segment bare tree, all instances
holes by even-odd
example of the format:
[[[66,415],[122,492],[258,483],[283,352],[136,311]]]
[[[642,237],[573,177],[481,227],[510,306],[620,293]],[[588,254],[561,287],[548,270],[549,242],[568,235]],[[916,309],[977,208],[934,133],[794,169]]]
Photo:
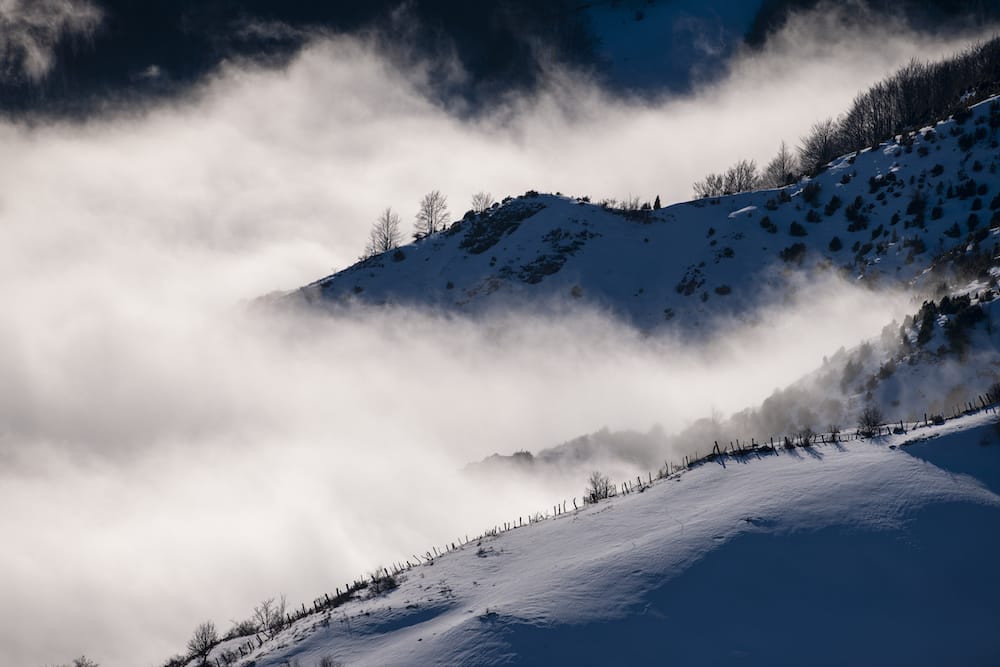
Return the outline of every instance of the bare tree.
[[[365,248],[363,259],[371,257],[393,249],[399,246],[402,240],[402,234],[400,230],[400,217],[390,208],[386,208],[373,224],[369,235],[369,239]]]
[[[726,194],[732,194],[751,191],[756,189],[759,185],[759,177],[757,173],[757,166],[755,160],[740,160],[727,170],[725,178],[725,186]]]
[[[929,115],[926,82],[928,78],[928,67],[914,58],[895,73],[892,78],[895,95],[896,114],[898,119],[899,127],[916,125]]]
[[[693,184],[694,193],[697,198],[709,198],[721,196],[725,194],[725,176],[722,174],[710,173],[705,176],[704,179]]]
[[[870,437],[876,434],[880,429],[884,420],[881,410],[874,404],[869,404],[862,410],[858,420],[858,430],[862,436]]]
[[[443,229],[447,221],[448,213],[446,197],[437,189],[423,196],[416,218],[414,237],[423,238]]]
[[[220,642],[213,621],[207,621],[197,626],[192,637],[188,643],[188,648],[192,655],[199,658],[204,662],[206,657],[214,646]]]
[[[601,499],[608,498],[611,493],[611,487],[609,478],[605,475],[598,471],[593,471],[588,480],[588,485],[585,491],[585,500],[590,503],[594,503]]]
[[[809,133],[803,140],[798,150],[800,165],[807,174],[815,174],[838,154],[839,143],[838,138],[838,127],[833,119],[829,118],[813,125]]]
[[[849,150],[857,150],[869,146],[873,147],[892,135],[899,124],[898,108],[897,104],[899,81],[894,78],[886,81],[878,82],[866,91],[858,94],[855,98],[851,107],[840,122],[840,131],[845,147]]]
[[[764,187],[771,188],[779,188],[795,181],[798,166],[796,158],[783,140],[776,156],[765,166],[761,180]]]
[[[759,187],[760,182],[755,161],[751,160],[740,160],[733,165],[723,174],[709,174],[701,181],[695,182],[694,187],[695,195],[700,198],[715,197],[751,191]]]
[[[254,609],[252,618],[264,633],[269,637],[271,637],[283,628],[286,622],[285,615],[285,598],[283,594],[277,602],[274,598],[269,598],[261,602],[261,604]]]
[[[478,214],[482,214],[491,208],[495,201],[491,194],[487,192],[478,192],[472,196],[472,210]]]
[[[620,209],[631,212],[640,210],[641,205],[639,196],[630,194],[620,202]]]

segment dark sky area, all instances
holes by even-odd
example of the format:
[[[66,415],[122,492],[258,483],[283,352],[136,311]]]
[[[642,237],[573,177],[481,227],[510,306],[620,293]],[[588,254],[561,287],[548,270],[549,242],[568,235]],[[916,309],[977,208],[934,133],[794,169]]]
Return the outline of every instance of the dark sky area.
[[[432,77],[437,83],[430,94],[441,101],[463,101],[469,109],[513,90],[527,90],[539,82],[542,60],[551,60],[601,76],[607,74],[598,55],[599,30],[589,23],[586,7],[599,3],[576,0],[481,0],[473,3],[453,0],[373,0],[346,2],[303,0],[89,0],[103,15],[95,30],[84,35],[68,33],[56,40],[53,64],[46,77],[32,79],[8,67],[0,84],[0,110],[8,113],[85,114],[113,105],[177,94],[227,60],[248,58],[280,65],[317,31],[373,35],[393,58],[403,62],[423,58],[447,71],[451,55],[459,59],[466,78]],[[976,0],[858,0],[863,4],[924,28],[978,24],[1000,18],[1000,3]],[[765,0],[745,39],[752,46],[762,46],[769,33],[782,25],[791,11],[813,9],[820,0]],[[617,0],[609,4],[629,9],[653,3]],[[620,83],[604,76],[603,84],[613,87]],[[44,0],[54,5],[73,3],[67,0]],[[663,81],[663,87],[677,86],[677,80]]]
[[[306,0],[94,0],[104,16],[99,28],[87,38],[71,37],[60,40],[52,72],[42,81],[32,81],[25,77],[10,77],[0,85],[0,105],[4,110],[77,111],[92,107],[95,99],[127,99],[175,92],[200,78],[226,59],[245,58],[281,63],[317,31],[374,35],[396,59],[427,57],[442,61],[454,53],[471,76],[463,84],[463,95],[471,99],[482,98],[502,90],[531,86],[537,74],[538,56],[535,46],[542,38],[553,58],[587,67],[593,61],[590,37],[575,3],[566,1],[537,3],[526,0],[488,0],[472,3],[449,0],[424,0],[403,4],[396,0],[367,0],[363,2],[326,2]],[[438,94],[454,93],[443,84]]]

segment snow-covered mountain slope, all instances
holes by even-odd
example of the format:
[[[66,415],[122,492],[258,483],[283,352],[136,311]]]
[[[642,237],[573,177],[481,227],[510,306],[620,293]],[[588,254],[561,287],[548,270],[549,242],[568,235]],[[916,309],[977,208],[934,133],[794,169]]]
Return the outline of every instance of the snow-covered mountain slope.
[[[625,210],[561,196],[529,193],[479,215],[470,213],[449,228],[410,245],[371,258],[299,290],[296,295],[314,304],[410,304],[471,313],[494,307],[548,308],[583,303],[603,308],[647,331],[666,327],[697,331],[721,315],[747,316],[770,298],[784,297],[803,273],[834,271],[871,285],[912,285],[928,292],[950,273],[943,268],[979,266],[969,257],[993,260],[1000,227],[1000,177],[997,173],[1000,103],[989,99],[959,117],[863,152],[842,157],[816,177],[785,188],[682,203],[658,210]]]
[[[977,289],[962,296],[947,296],[937,301],[927,301],[915,316],[887,324],[881,336],[848,350],[840,349],[824,360],[821,366],[790,386],[776,391],[761,404],[739,412],[723,422],[713,423],[705,420],[667,441],[673,448],[688,451],[699,442],[755,437],[759,440],[775,434],[789,435],[838,429],[853,429],[859,412],[869,405],[879,406],[886,422],[915,422],[938,416],[951,416],[981,405],[982,398],[1000,378],[1000,301],[990,289]],[[992,268],[991,277],[1000,272]]]
[[[361,590],[347,603],[303,617],[268,640],[234,639],[217,646],[209,657],[214,663],[230,650],[237,665],[272,666],[462,664],[624,664],[633,660],[688,665],[995,665],[1000,658],[1000,569],[1000,428],[995,409],[895,436],[717,458],[636,491],[468,543],[396,575],[398,587],[375,597]]]
[[[925,302],[913,318],[908,318],[897,328],[890,324],[882,341],[859,347],[841,360],[828,362],[813,376],[827,386],[839,384],[846,395],[854,396],[859,402],[869,399],[893,412],[897,418],[909,421],[921,419],[921,413],[947,416],[966,410],[969,403],[976,403],[976,396],[1000,378],[1000,331],[996,324],[1000,319],[1000,302],[992,290],[986,288]],[[990,276],[996,276],[1000,270],[992,269]],[[836,369],[832,376],[827,372]]]

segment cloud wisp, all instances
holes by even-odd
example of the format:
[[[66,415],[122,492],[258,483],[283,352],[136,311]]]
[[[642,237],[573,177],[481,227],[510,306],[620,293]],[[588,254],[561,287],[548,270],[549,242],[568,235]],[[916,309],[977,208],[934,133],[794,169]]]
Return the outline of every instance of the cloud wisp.
[[[103,16],[99,8],[88,0],[0,0],[0,77],[6,80],[24,78],[36,82],[46,76],[53,67],[54,52],[59,42],[67,38],[87,38],[99,27]]]

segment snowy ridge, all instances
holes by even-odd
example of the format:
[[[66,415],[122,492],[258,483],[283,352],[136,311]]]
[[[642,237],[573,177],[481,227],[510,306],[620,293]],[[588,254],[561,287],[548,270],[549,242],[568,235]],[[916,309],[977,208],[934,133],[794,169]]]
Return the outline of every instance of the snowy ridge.
[[[819,176],[785,188],[682,203],[658,210],[623,210],[556,195],[525,194],[478,216],[471,213],[445,231],[359,263],[299,290],[293,297],[332,308],[347,304],[405,304],[469,313],[507,306],[545,309],[585,304],[607,310],[645,331],[666,328],[694,333],[723,315],[746,316],[769,299],[786,294],[797,276],[817,271],[839,272],[870,285],[910,285],[929,290],[956,257],[991,247],[1000,237],[1000,180],[997,153],[1000,104],[993,98],[973,107],[970,114],[865,151],[838,158]],[[950,263],[934,259],[952,254]]]
[[[665,650],[681,664],[916,664],[990,664],[1000,653],[1000,639],[991,630],[1000,619],[1000,575],[992,565],[1000,539],[992,528],[1000,519],[1000,430],[995,408],[898,435],[716,458],[628,494],[497,535],[484,537],[398,575],[399,587],[381,596],[360,599],[298,620],[235,664],[314,666],[326,658],[345,664],[592,664],[662,658]],[[853,641],[827,643],[829,622]],[[213,660],[245,639],[218,645]],[[775,642],[775,623],[784,630]],[[904,634],[906,642],[885,641]]]

